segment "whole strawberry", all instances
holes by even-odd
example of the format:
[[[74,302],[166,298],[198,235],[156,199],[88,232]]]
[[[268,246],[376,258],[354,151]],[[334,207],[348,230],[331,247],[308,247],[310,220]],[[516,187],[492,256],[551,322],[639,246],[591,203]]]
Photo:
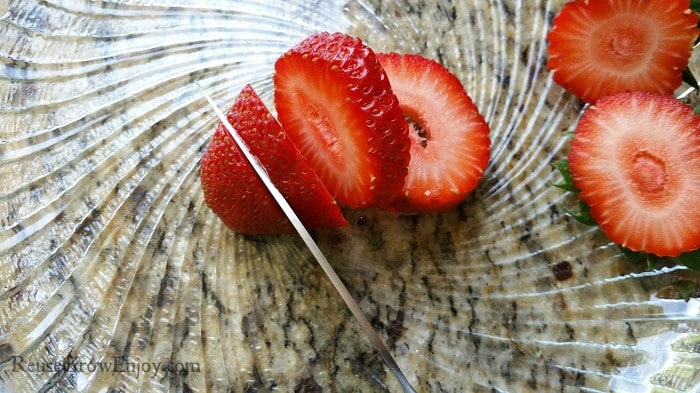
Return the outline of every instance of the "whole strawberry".
[[[251,151],[265,168],[270,178],[287,200],[305,225],[309,228],[345,226],[347,223],[335,201],[325,188],[308,164],[254,91],[248,84],[240,93],[228,114],[228,120],[242,137]],[[227,226],[237,232],[247,234],[262,234],[294,232],[293,227],[256,174],[224,126],[219,124],[211,141],[202,158],[200,175],[206,204],[216,213]]]

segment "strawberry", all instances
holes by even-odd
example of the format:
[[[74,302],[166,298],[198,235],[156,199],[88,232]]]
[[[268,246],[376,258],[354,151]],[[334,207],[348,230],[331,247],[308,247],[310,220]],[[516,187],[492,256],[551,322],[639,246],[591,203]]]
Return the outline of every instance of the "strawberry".
[[[489,127],[457,77],[439,63],[418,55],[378,54],[379,59],[387,74],[405,117],[409,121],[411,143],[410,150],[411,158],[406,179],[401,193],[393,205],[399,212],[410,213],[436,212],[451,209],[464,200],[475,187],[482,176],[490,156]]]
[[[324,33],[311,35],[280,57],[275,64],[275,104],[281,124],[331,193],[341,204],[351,207],[388,207],[401,189],[409,161],[409,148],[408,127],[388,80],[373,51],[360,40],[341,33]]]
[[[610,240],[634,251],[643,251],[660,256],[675,256],[700,247],[700,141],[700,119],[691,108],[672,97],[645,92],[625,92],[599,99],[596,104],[585,111],[576,129],[570,145],[569,166],[574,185],[581,190],[578,197],[590,207],[590,214]]]
[[[336,203],[274,117],[270,113],[251,86],[247,85],[238,96],[226,117],[241,136],[250,150],[265,168],[274,184],[285,197],[304,224],[309,228],[345,226],[347,222]],[[206,204],[234,231],[247,234],[286,233],[295,230],[256,174],[224,126],[220,122],[202,158],[200,175]]]
[[[617,0],[577,0],[565,4],[553,21],[553,26],[547,35],[549,59],[547,65],[553,73],[553,80],[571,91],[586,102],[593,103],[602,96],[625,91],[646,91],[669,95],[682,84],[682,70],[687,67],[693,43],[698,35],[698,16],[689,10],[689,0],[649,0],[639,1]]]

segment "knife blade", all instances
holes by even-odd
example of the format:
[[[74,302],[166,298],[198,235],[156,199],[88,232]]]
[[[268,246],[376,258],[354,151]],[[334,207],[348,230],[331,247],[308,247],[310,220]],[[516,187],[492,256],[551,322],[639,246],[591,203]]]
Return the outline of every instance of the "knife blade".
[[[362,311],[359,305],[350,293],[328,261],[323,253],[293,209],[271,180],[266,171],[255,155],[251,153],[246,144],[224,114],[199,83],[195,82],[195,84],[238,146],[247,160],[295,229],[337,291],[372,343],[375,349],[387,367],[397,380],[404,392],[411,393],[415,391],[391,354],[387,347]]]

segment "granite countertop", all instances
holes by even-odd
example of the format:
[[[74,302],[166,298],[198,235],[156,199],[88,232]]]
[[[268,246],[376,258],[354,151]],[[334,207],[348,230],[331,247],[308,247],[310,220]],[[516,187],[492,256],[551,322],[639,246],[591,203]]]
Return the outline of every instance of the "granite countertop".
[[[88,2],[0,1],[0,77],[0,391],[333,391],[399,391],[399,387],[301,240],[296,235],[240,236],[225,228],[204,204],[198,177],[199,160],[217,121],[192,82],[200,82],[222,107],[229,106],[244,83],[251,83],[269,105],[272,101],[272,65],[279,54],[314,30],[345,31],[363,38],[374,50],[422,53],[441,62],[459,77],[492,128],[492,160],[477,191],[455,210],[439,214],[396,216],[373,210],[346,211],[350,227],[314,232],[314,236],[411,381],[421,391],[638,391],[645,385],[679,391],[700,389],[700,302],[676,300],[673,281],[699,278],[680,267],[649,271],[628,262],[598,230],[572,222],[564,212],[575,200],[551,185],[560,179],[551,162],[566,155],[567,137],[583,106],[553,82],[545,66],[545,35],[553,16],[565,1],[461,0],[439,2],[359,1],[220,1]]]

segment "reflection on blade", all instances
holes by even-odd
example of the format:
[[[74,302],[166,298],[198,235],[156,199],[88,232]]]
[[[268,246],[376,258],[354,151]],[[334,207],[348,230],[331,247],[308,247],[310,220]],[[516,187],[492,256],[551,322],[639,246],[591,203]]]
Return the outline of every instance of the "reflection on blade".
[[[404,392],[415,392],[393,357],[356,302],[327,260],[320,249],[287,201],[272,182],[263,166],[250,151],[245,143],[223,113],[198,83],[194,82],[197,86],[240,149],[281,209],[287,217],[311,252],[359,323],[368,336],[370,340],[388,368],[397,379]]]

